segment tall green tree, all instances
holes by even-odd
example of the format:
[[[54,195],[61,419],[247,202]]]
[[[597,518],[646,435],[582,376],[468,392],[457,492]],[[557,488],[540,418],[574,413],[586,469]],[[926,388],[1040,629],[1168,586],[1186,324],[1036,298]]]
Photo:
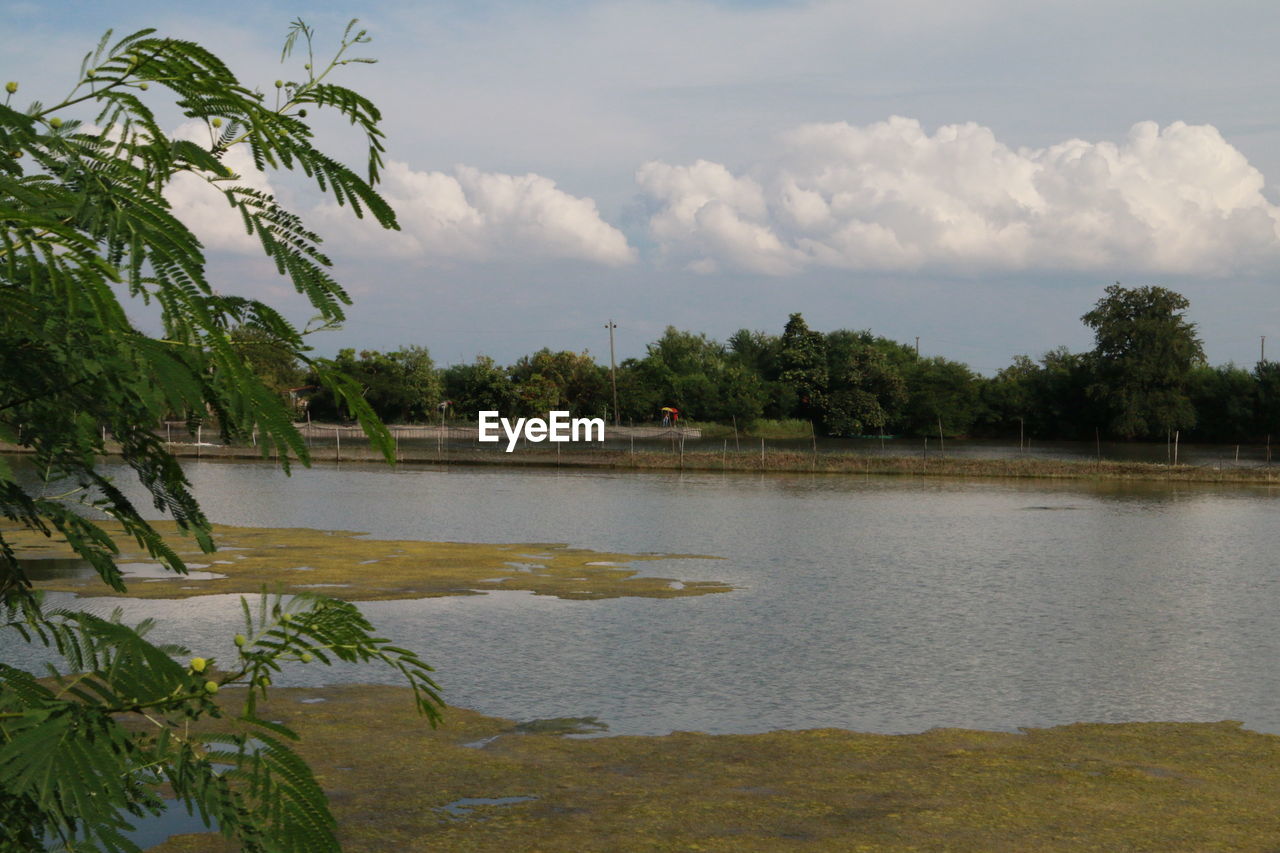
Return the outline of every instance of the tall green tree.
[[[822,394],[823,404],[821,415],[823,428],[829,436],[853,436],[871,432],[879,433],[896,417],[907,400],[907,385],[883,351],[874,346],[871,333],[837,330],[827,335],[825,341],[828,364],[828,383]]]
[[[44,609],[11,545],[13,525],[63,540],[115,590],[125,592],[114,535],[134,540],[164,567],[182,574],[185,564],[98,463],[109,450],[120,454],[155,505],[207,551],[214,549],[211,530],[186,477],[153,429],[169,411],[209,412],[229,439],[258,431],[261,450],[307,461],[307,450],[278,395],[259,378],[252,355],[228,330],[251,330],[256,342],[293,355],[345,401],[389,459],[393,445],[351,381],[308,357],[303,333],[270,306],[254,299],[219,294],[208,279],[201,242],[175,214],[164,192],[176,175],[196,176],[218,190],[282,275],[311,303],[321,325],[340,322],[349,297],[331,275],[317,235],[272,196],[246,186],[224,161],[228,150],[245,147],[262,170],[298,170],[339,203],[387,228],[397,227],[394,213],[374,189],[381,165],[380,113],[371,101],[328,78],[341,65],[370,61],[350,52],[369,38],[350,26],[331,62],[314,58],[311,29],[297,21],[287,37],[284,58],[300,47],[309,57],[300,76],[260,93],[242,83],[218,57],[196,44],[143,31],[113,41],[110,32],[84,62],[70,94],[50,104],[11,105],[19,84],[9,82],[0,112],[0,440],[26,450],[40,482],[22,479],[0,457],[0,509],[10,528],[0,528],[0,629],[52,648],[65,659],[64,673],[48,681],[0,660],[0,849],[136,850],[123,836],[134,818],[160,812],[162,788],[250,852],[337,850],[334,825],[317,782],[288,744],[294,733],[257,715],[257,703],[277,670],[299,662],[378,661],[397,669],[415,689],[419,710],[433,717],[439,701],[426,664],[414,653],[381,640],[355,606],[307,595],[249,608],[234,658],[220,662],[147,642],[142,630],[85,613]],[[366,141],[365,177],[316,147],[307,111],[333,114],[353,124]],[[208,130],[203,144],[164,133],[148,99],[159,96]],[[126,309],[144,301],[158,307],[166,334],[156,340],[133,325]],[[223,713],[212,699],[228,685],[246,686]],[[225,713],[223,734],[201,733],[200,720]]]
[[[793,389],[799,403],[797,415],[810,420],[817,420],[821,418],[825,402],[824,396],[829,380],[829,371],[825,339],[822,333],[810,330],[800,313],[792,313],[789,318],[781,338],[779,357],[780,373],[778,379]]]
[[[453,411],[462,417],[473,418],[481,411],[513,412],[517,401],[516,389],[507,372],[489,356],[479,356],[470,364],[455,364],[445,369],[442,376],[445,396],[451,402]]]
[[[594,416],[603,415],[609,400],[607,371],[588,354],[565,351],[554,352],[545,348],[535,353],[522,357],[509,370],[520,404],[520,414],[531,416],[544,416],[549,410],[566,410],[578,416]]]
[[[1204,442],[1237,443],[1255,436],[1256,380],[1250,372],[1231,363],[1216,367],[1201,364],[1193,367],[1187,381],[1187,392],[1196,413],[1195,439]]]
[[[668,327],[662,337],[647,347],[647,356],[629,369],[628,386],[633,379],[651,392],[638,397],[628,388],[629,399],[644,399],[650,406],[641,416],[647,419],[655,417],[659,408],[668,405],[679,409],[682,417],[706,421],[750,423],[759,418],[766,399],[764,385],[758,374],[732,357],[724,345],[705,336]]]
[[[407,346],[388,353],[366,350],[358,353],[352,348],[341,349],[334,360],[317,360],[317,371],[327,370],[346,376],[359,387],[361,397],[381,420],[402,423],[419,423],[433,420],[443,393],[442,381],[427,348],[419,346]],[[310,402],[312,416],[322,419],[344,417],[348,412],[341,396],[322,388]],[[319,377],[317,372],[309,378],[318,382]]]
[[[983,415],[980,378],[966,365],[937,356],[914,361],[903,373],[907,388],[907,401],[901,411],[897,425],[901,431],[918,435],[935,436],[941,426],[945,435],[967,435]]]
[[[1194,325],[1184,317],[1190,302],[1183,296],[1159,286],[1126,288],[1118,283],[1107,288],[1104,297],[1081,320],[1094,331],[1096,344],[1091,356],[1094,380],[1088,391],[1106,407],[1110,432],[1125,438],[1160,436],[1170,430],[1190,428],[1196,422],[1195,411],[1186,389],[1192,367],[1204,360],[1203,350]]]

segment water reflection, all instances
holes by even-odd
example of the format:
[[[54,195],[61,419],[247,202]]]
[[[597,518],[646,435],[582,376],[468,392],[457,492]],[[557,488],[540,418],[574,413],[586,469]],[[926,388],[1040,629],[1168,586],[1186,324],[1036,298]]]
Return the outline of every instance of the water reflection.
[[[893,732],[949,725],[998,729],[1086,720],[1241,719],[1252,727],[1280,733],[1280,631],[1275,630],[1280,597],[1273,555],[1280,549],[1274,493],[1268,489],[1178,484],[920,480],[847,476],[545,470],[318,467],[287,478],[268,466],[205,462],[187,467],[210,515],[221,523],[356,529],[381,537],[500,542],[553,541],[612,551],[711,554],[726,560],[679,560],[641,569],[686,579],[717,579],[741,587],[731,594],[676,600],[565,601],[519,593],[363,605],[382,630],[428,654],[452,703],[515,718],[595,715],[615,733],[658,733],[678,729],[745,731],[822,726]],[[207,597],[195,600],[131,602],[130,616],[160,618],[155,638],[183,642],[207,656],[232,654],[236,598]],[[308,669],[293,678],[369,679],[370,671]],[[106,612],[118,602],[101,600],[87,605]]]

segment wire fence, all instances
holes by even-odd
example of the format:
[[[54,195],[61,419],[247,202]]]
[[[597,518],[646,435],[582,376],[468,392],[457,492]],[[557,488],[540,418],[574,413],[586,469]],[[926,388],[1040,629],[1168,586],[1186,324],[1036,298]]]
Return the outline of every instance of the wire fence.
[[[757,460],[765,468],[770,456],[811,455],[1002,461],[1031,460],[1132,462],[1169,464],[1220,469],[1268,467],[1273,463],[1270,442],[1241,443],[1237,445],[1134,442],[1001,441],[926,437],[881,437],[856,439],[802,438],[769,439],[738,433],[707,438],[700,428],[647,426],[606,426],[603,440],[562,442],[532,441],[522,435],[513,443],[501,432],[497,442],[480,442],[476,424],[450,423],[429,425],[388,425],[396,460],[408,462],[551,462],[557,459],[606,461],[624,456],[670,455],[676,457],[717,455],[729,466],[732,460]],[[316,461],[374,461],[384,459],[358,425],[298,423],[296,427]],[[165,423],[159,432],[177,455],[203,457],[249,457],[261,455],[255,435],[246,443],[228,445],[214,429],[175,421]]]

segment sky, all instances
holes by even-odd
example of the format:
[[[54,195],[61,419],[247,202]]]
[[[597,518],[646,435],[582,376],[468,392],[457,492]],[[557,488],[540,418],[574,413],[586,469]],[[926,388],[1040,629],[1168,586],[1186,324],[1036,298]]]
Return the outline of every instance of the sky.
[[[357,16],[374,40],[361,51],[379,63],[348,66],[337,80],[371,97],[383,109],[389,161],[379,188],[399,212],[400,232],[383,232],[326,201],[295,176],[257,173],[244,157],[231,162],[249,184],[275,192],[319,231],[354,304],[342,329],[313,337],[316,352],[426,345],[440,364],[466,362],[484,353],[505,364],[544,346],[609,357],[608,320],[616,322],[617,358],[639,357],[668,324],[723,340],[741,327],[779,333],[793,311],[818,330],[868,329],[992,374],[1018,355],[1091,348],[1091,332],[1079,322],[1111,283],[1166,286],[1187,296],[1210,363],[1254,364],[1264,335],[1280,356],[1280,51],[1280,5],[1273,2],[910,0],[891,2],[694,2],[690,0],[459,2],[11,2],[0,1],[0,79],[21,81],[21,96],[51,100],[69,89],[81,57],[108,27],[121,33],[144,27],[198,41],[218,53],[251,86],[300,77],[297,61],[281,67],[279,48],[289,21],[300,16],[316,28],[319,53],[334,48],[347,20]],[[205,242],[218,289],[263,297],[305,324],[307,308],[240,231],[235,217],[205,186],[178,184],[169,199]],[[361,139],[342,123],[320,120],[321,142],[352,164],[362,162]],[[173,132],[194,133],[173,114]]]

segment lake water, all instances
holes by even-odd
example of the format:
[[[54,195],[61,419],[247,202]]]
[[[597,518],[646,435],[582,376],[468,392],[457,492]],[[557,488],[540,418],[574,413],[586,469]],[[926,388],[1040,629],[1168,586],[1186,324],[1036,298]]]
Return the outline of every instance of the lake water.
[[[610,551],[706,554],[719,559],[680,559],[640,564],[643,572],[682,579],[726,581],[738,588],[731,593],[670,600],[568,601],[517,593],[361,605],[384,633],[427,654],[451,703],[517,719],[595,715],[615,733],[740,732],[833,726],[880,732],[908,732],[943,726],[1003,729],[1086,721],[1238,719],[1262,731],[1280,732],[1280,492],[1263,488],[662,472],[322,466],[286,477],[269,465],[192,462],[186,466],[211,518],[226,524],[356,529],[376,537],[487,542],[558,542]],[[234,596],[128,603],[129,617],[157,616],[157,639],[181,641],[205,654],[230,656],[238,618]],[[377,671],[312,667],[290,683],[373,679]],[[30,662],[26,649],[4,638],[0,658]],[[108,612],[119,600],[97,599],[83,605]]]

